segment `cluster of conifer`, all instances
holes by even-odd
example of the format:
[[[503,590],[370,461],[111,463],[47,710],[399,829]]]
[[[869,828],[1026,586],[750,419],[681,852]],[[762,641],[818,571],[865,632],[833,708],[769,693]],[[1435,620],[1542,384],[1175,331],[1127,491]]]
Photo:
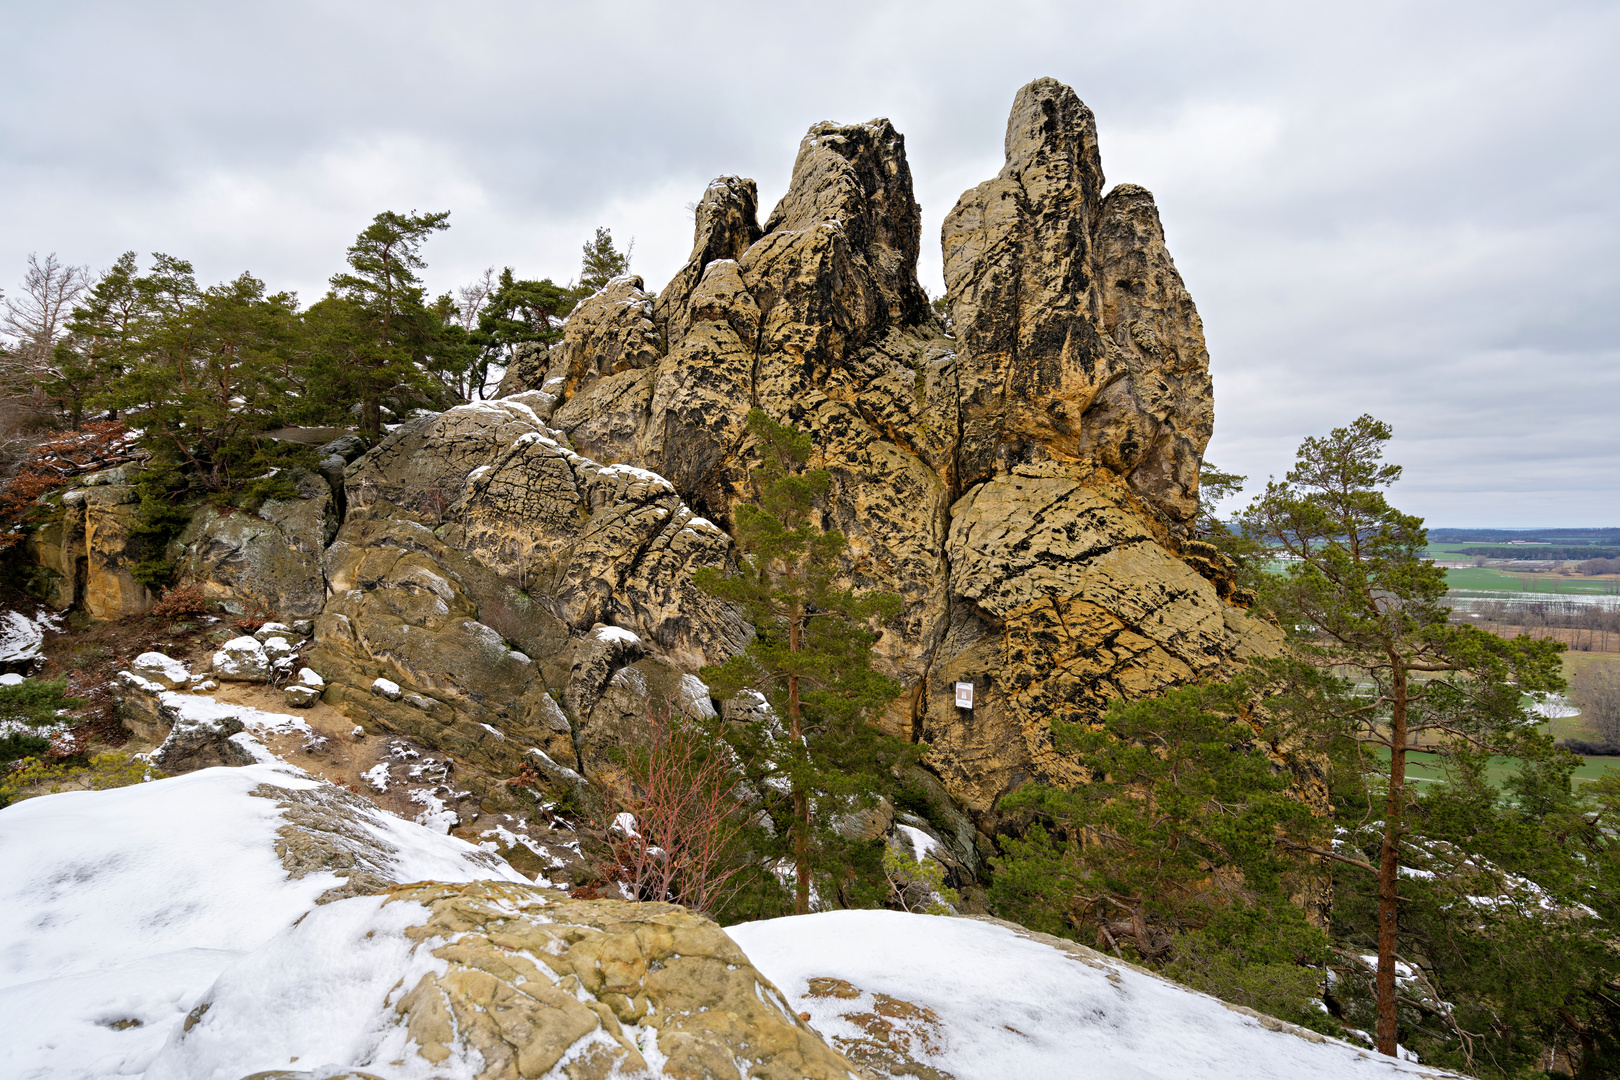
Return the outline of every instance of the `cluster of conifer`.
[[[60,423],[78,430],[88,419],[118,419],[141,432],[148,451],[193,489],[227,491],[265,473],[288,448],[265,438],[267,432],[289,425],[357,427],[376,439],[386,419],[419,407],[437,408],[493,393],[492,377],[522,344],[555,340],[574,303],[629,267],[605,228],[586,247],[577,283],[517,279],[510,267],[454,294],[430,298],[421,278],[424,243],[448,225],[448,212],[402,214],[384,211],[362,231],[347,251],[347,268],[331,277],[327,294],[305,308],[291,292],[275,292],[250,273],[209,287],[198,283],[191,262],[157,253],[144,269],[133,251],[93,278],[81,269],[33,259],[22,291],[6,301],[6,324],[14,341],[3,353],[5,389],[12,404],[47,401]]]

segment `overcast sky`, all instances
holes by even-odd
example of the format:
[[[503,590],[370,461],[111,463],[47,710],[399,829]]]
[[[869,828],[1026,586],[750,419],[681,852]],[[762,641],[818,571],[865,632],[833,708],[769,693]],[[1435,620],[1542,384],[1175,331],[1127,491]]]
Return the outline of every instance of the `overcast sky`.
[[[104,268],[124,250],[189,257],[208,283],[247,271],[314,301],[357,231],[379,210],[452,210],[452,229],[428,244],[429,285],[449,291],[491,265],[566,281],[595,224],[634,244],[634,268],[656,289],[683,263],[691,243],[688,205],[721,173],[756,177],[764,214],[784,191],[798,141],[811,122],[889,117],[904,134],[924,216],[923,285],[941,291],[938,226],[961,192],[998,171],[1006,113],[1019,85],[1045,74],[1072,85],[1097,114],[1105,174],[1155,191],[1172,253],[1204,317],[1215,372],[1217,427],[1209,459],[1258,483],[1286,469],[1300,440],[1368,412],[1395,425],[1390,457],[1407,467],[1395,501],[1437,525],[1620,525],[1616,416],[1620,400],[1620,5],[1613,3],[1081,3],[551,4],[531,2],[30,3],[2,0],[8,45],[0,74],[0,286],[12,291],[30,251]]]

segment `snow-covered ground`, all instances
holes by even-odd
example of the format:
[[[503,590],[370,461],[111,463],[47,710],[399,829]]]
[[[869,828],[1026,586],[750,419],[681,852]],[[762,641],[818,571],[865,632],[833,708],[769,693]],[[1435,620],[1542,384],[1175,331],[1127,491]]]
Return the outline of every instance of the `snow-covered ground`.
[[[250,795],[260,785],[299,791],[323,786],[290,765],[208,769],[165,780],[107,791],[61,793],[23,801],[0,812],[0,1042],[0,1076],[11,1079],[141,1076],[174,1028],[227,967],[292,925],[341,880],[328,870],[291,880],[275,850],[278,829],[287,824],[277,800]],[[527,880],[464,842],[380,813],[353,817],[353,827],[389,851],[393,880]]]
[[[383,813],[289,765],[211,769],[110,791],[62,793],[26,800],[0,812],[0,1076],[8,1080],[131,1076],[236,1079],[255,1070],[397,1060],[399,1067],[364,1067],[391,1080],[438,1075],[473,1076],[475,1068],[432,1067],[408,1048],[391,1006],[403,978],[435,962],[401,933],[421,910],[366,895],[318,906],[316,900],[343,880],[329,869],[294,878],[276,849],[297,800],[324,799],[342,813],[336,828],[303,822],[301,837],[337,836],[367,869],[391,881],[527,881],[512,868],[465,842]],[[853,1051],[874,1044],[959,1080],[1073,1078],[1345,1078],[1441,1075],[1238,1010],[1097,954],[989,921],[876,911],[836,912],[741,925],[729,932],[759,968],[835,1047]]]
[[[869,1041],[886,1023],[890,1043],[903,1047],[913,1060],[962,1080],[1111,1080],[1262,1080],[1356,1080],[1378,1077],[1454,1075],[1358,1049],[1346,1043],[1234,1010],[1217,1000],[1086,950],[1061,948],[992,921],[881,911],[837,911],[737,925],[727,930],[754,963],[829,1040]],[[822,983],[813,994],[811,980],[841,979],[860,994]]]
[[[59,630],[62,615],[43,611],[31,617],[15,611],[0,612],[0,663],[19,663],[37,659],[40,655],[46,630]]]

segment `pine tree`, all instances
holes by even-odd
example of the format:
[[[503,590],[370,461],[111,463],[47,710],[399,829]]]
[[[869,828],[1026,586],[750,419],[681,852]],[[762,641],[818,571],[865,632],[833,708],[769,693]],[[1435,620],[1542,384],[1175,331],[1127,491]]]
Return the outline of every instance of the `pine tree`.
[[[581,299],[599,290],[614,278],[627,273],[630,268],[633,240],[630,249],[622,253],[615,248],[610,230],[605,227],[596,227],[594,239],[583,246],[581,271],[575,295]]]
[[[864,625],[868,620],[892,618],[902,607],[898,595],[858,594],[835,587],[833,575],[846,540],[840,532],[820,530],[813,522],[816,500],[827,492],[831,476],[823,469],[804,469],[813,451],[810,435],[776,422],[756,408],[746,418],[762,463],[751,474],[758,502],[737,507],[736,540],[744,556],[736,574],[727,576],[712,568],[698,572],[699,587],[744,609],[757,632],[754,641],[737,657],[700,673],[720,697],[731,698],[748,689],[763,694],[781,726],[766,722],[731,727],[729,734],[748,783],[758,794],[773,825],[778,852],[794,865],[795,911],[809,912],[812,876],[836,869],[841,847],[830,826],[833,817],[873,800],[892,780],[896,766],[915,758],[915,747],[879,733],[869,720],[899,694],[899,684],[871,668],[873,635]]]
[[[1228,682],[1179,688],[1155,698],[1115,703],[1101,725],[1053,720],[1054,745],[1062,753],[1074,754],[1091,779],[1070,785],[1029,784],[1001,800],[1002,811],[1027,816],[1023,836],[1003,836],[991,897],[997,911],[1039,930],[1072,937],[1174,972],[1182,980],[1236,1002],[1311,1024],[1318,973],[1300,963],[1326,960],[1327,940],[1292,899],[1306,891],[1309,863],[1285,839],[1315,844],[1327,826],[1294,791],[1295,777],[1276,763],[1280,745],[1301,749],[1290,709],[1275,699],[1287,682],[1260,670]]]
[[[258,449],[264,431],[277,425],[284,390],[278,377],[297,329],[294,298],[289,294],[266,295],[264,283],[247,274],[205,290],[197,289],[188,263],[158,255],[155,273],[136,282],[148,297],[140,335],[124,358],[121,371],[101,400],[123,412],[133,426],[142,429],[153,453],[176,461],[208,491],[223,491],[260,469]]]
[[[479,314],[471,341],[480,351],[474,383],[482,387],[490,365],[510,365],[518,345],[530,343],[550,343],[561,336],[561,322],[576,303],[574,297],[569,291],[554,284],[549,278],[536,281],[516,279],[511,267],[505,267]]]
[[[57,401],[58,407],[76,430],[82,425],[91,401],[131,363],[145,305],[137,281],[140,276],[135,252],[126,252],[94,282],[68,317],[68,337],[54,346],[51,366],[38,376],[42,390]]]
[[[419,251],[433,233],[448,228],[449,212],[404,215],[385,210],[360,234],[346,255],[351,270],[332,276],[329,296],[311,309],[313,386],[328,397],[360,403],[362,427],[374,439],[380,436],[382,398],[401,391],[439,397],[437,373],[468,362],[470,355],[446,330],[446,319],[427,305],[424,288],[416,272],[426,267]]]
[[[1562,688],[1558,657],[1563,644],[1520,637],[1509,642],[1471,626],[1449,624],[1445,570],[1424,557],[1428,538],[1421,519],[1390,507],[1382,491],[1400,479],[1401,467],[1382,463],[1383,446],[1392,435],[1389,426],[1365,415],[1325,437],[1306,439],[1284,481],[1272,480],[1243,516],[1244,531],[1287,559],[1283,576],[1268,576],[1262,599],[1296,635],[1296,648],[1318,666],[1326,679],[1342,676],[1337,706],[1321,722],[1361,751],[1376,747],[1388,756],[1358,752],[1343,759],[1350,767],[1373,769],[1388,761],[1377,863],[1337,851],[1320,850],[1322,856],[1378,877],[1377,1048],[1393,1057],[1397,1041],[1396,957],[1400,918],[1400,860],[1410,797],[1406,776],[1407,757],[1417,739],[1460,751],[1545,757],[1552,749],[1521,704],[1524,693]]]

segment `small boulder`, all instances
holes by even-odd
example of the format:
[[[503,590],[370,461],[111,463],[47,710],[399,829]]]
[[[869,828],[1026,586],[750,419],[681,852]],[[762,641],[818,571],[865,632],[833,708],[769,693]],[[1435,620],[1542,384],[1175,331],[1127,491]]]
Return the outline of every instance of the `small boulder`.
[[[182,715],[175,723],[164,742],[151,756],[152,764],[169,773],[183,773],[216,766],[242,766],[255,764],[256,756],[239,741],[231,738],[245,730],[242,721],[235,717],[204,718]]]
[[[380,696],[390,701],[400,701],[403,695],[401,687],[396,683],[388,679],[380,677],[374,680],[371,689],[373,694]]]
[[[212,657],[213,674],[222,681],[268,682],[271,674],[271,662],[263,645],[253,637],[241,636],[228,641]]]
[[[294,683],[284,688],[284,695],[289,705],[298,708],[308,708],[321,698],[323,691],[318,688],[299,683]]]
[[[880,797],[874,805],[849,811],[834,817],[831,822],[832,830],[846,840],[853,842],[868,842],[887,835],[895,820],[893,807],[887,800]]]
[[[312,637],[314,632],[314,624],[312,620],[306,619],[296,620],[291,624],[293,632],[302,637],[307,638]]]
[[[300,684],[322,690],[325,686],[325,681],[319,674],[309,667],[302,667],[298,673],[298,680]]]
[[[140,654],[133,663],[131,669],[135,674],[149,681],[158,683],[169,689],[183,689],[191,682],[191,675],[186,665],[160,652],[151,651]]]
[[[263,641],[263,650],[272,668],[279,671],[290,669],[297,655],[297,648],[284,637],[280,636],[273,636]]]
[[[252,636],[262,643],[273,637],[287,637],[294,634],[293,628],[283,623],[273,621],[264,623]]]

